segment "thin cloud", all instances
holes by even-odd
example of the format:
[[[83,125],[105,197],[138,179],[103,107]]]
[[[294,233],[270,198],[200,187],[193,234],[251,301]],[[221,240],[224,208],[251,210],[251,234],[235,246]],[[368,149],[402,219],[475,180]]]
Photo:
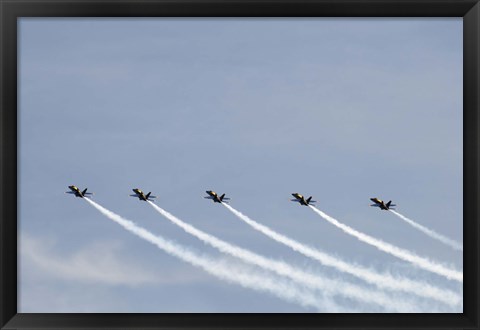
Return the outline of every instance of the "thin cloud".
[[[135,286],[157,284],[169,284],[189,282],[197,280],[191,276],[179,273],[165,272],[158,274],[122,257],[122,245],[117,242],[96,242],[83,247],[70,254],[62,254],[56,251],[57,244],[50,239],[44,239],[25,234],[21,234],[21,240],[22,244],[20,253],[22,260],[21,266],[25,270],[35,267],[35,277],[39,278],[42,274],[51,279],[82,282],[80,283]]]

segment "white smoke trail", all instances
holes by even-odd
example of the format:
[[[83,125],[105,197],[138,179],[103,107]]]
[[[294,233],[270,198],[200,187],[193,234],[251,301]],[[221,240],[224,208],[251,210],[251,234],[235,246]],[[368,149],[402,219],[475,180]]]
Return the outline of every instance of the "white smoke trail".
[[[267,276],[255,276],[250,272],[246,272],[239,269],[234,269],[204,256],[199,255],[177,244],[155,235],[131,221],[124,218],[116,214],[93,201],[87,198],[83,198],[104,215],[120,225],[126,230],[155,245],[167,253],[204,270],[214,276],[226,281],[239,284],[244,287],[250,288],[255,290],[268,292],[284,300],[297,303],[305,307],[309,306],[318,308],[320,310],[334,306],[330,302],[322,300],[306,292],[300,291],[291,285],[279,282],[276,278]]]
[[[420,296],[433,299],[452,306],[456,306],[463,303],[463,297],[453,291],[439,288],[424,282],[419,282],[404,278],[395,277],[389,274],[381,274],[376,271],[357,265],[343,261],[319,250],[303,244],[290,238],[276,232],[264,225],[258,223],[229,205],[221,203],[230,211],[243,221],[255,229],[278,242],[290,247],[291,249],[315,260],[326,266],[332,267],[340,271],[359,278],[380,288],[408,292]]]
[[[371,303],[377,304],[390,310],[399,311],[413,310],[411,303],[404,303],[403,305],[380,292],[374,292],[370,289],[365,289],[348,283],[336,281],[304,272],[283,262],[270,259],[262,256],[250,251],[228,243],[202,231],[184,222],[150,201],[149,204],[158,212],[173,223],[180,227],[188,233],[198,238],[207,244],[225,253],[229,254],[246,262],[274,272],[280,275],[288,277],[297,282],[333,295],[343,295],[349,298]]]
[[[399,213],[391,209],[389,211],[391,212],[415,228],[421,231],[426,234],[432,238],[437,240],[451,247],[456,250],[463,251],[463,246],[459,243],[430,229],[423,226],[419,224]]]
[[[375,247],[380,250],[390,254],[396,257],[409,262],[423,269],[456,281],[463,282],[463,273],[459,271],[449,268],[425,258],[418,256],[411,252],[397,247],[385,242],[360,232],[348,226],[329,216],[320,210],[313,206],[309,205],[310,208],[324,219],[341,229],[346,233],[351,235],[362,241]]]

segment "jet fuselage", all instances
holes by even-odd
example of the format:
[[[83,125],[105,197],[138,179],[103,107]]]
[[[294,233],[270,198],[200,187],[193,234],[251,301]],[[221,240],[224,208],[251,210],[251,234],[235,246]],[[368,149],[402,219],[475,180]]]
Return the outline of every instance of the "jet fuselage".
[[[374,207],[378,207],[382,210],[389,210],[390,208],[394,209],[391,207],[396,205],[395,204],[391,204],[391,201],[390,201],[387,203],[386,203],[380,199],[375,197],[376,198],[370,198],[371,201],[375,203],[375,204],[370,205]]]
[[[73,194],[77,197],[85,198],[85,195],[89,195],[92,193],[87,193],[87,188],[82,191],[77,187],[75,185],[71,185],[67,187],[72,191],[65,193]]]
[[[296,198],[291,200],[292,201],[297,202],[301,205],[307,206],[314,202],[316,202],[311,200],[312,198],[312,196],[311,196],[307,199],[302,195],[298,193],[292,193],[292,196]]]
[[[206,192],[209,196],[204,197],[204,198],[213,200],[213,202],[217,203],[221,203],[226,202],[223,200],[229,200],[229,198],[226,198],[224,193],[220,196],[215,192],[210,190],[210,191],[207,190]]]

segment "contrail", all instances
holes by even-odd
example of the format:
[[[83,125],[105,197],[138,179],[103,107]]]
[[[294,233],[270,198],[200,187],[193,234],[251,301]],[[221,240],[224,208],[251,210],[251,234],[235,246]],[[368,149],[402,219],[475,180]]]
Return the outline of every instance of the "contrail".
[[[456,250],[463,251],[463,245],[453,240],[434,231],[419,224],[397,212],[391,209],[390,210],[391,212],[415,228],[421,231],[426,234],[432,238],[437,240],[451,247]]]
[[[229,266],[225,265],[204,256],[199,255],[179,245],[154,234],[132,222],[116,214],[93,201],[87,198],[83,198],[104,215],[120,225],[126,230],[155,245],[162,250],[169,254],[174,256],[219,278],[226,281],[239,284],[244,287],[250,288],[259,291],[266,291],[282,299],[299,304],[305,307],[309,306],[318,308],[321,311],[325,306],[332,307],[331,302],[327,302],[318,298],[307,292],[296,290],[296,288],[278,281],[276,278],[267,276],[255,276],[250,272],[241,271],[239,268],[234,270]]]
[[[410,304],[405,304],[401,306],[398,301],[394,301],[388,296],[380,292],[374,292],[370,289],[365,289],[348,283],[336,281],[304,272],[286,263],[267,258],[219,239],[192,226],[184,222],[150,201],[149,203],[153,208],[166,218],[190,234],[198,238],[207,244],[219,250],[224,253],[229,254],[246,262],[274,272],[280,275],[288,277],[293,280],[304,285],[321,290],[330,294],[343,295],[349,298],[371,303],[377,304],[383,307],[390,306],[389,308],[398,311],[412,310]]]
[[[380,288],[408,292],[420,296],[437,300],[443,303],[453,306],[459,305],[463,303],[463,297],[452,291],[439,288],[424,282],[413,281],[408,279],[395,277],[389,274],[382,274],[364,267],[357,265],[348,263],[321,251],[301,243],[283,235],[278,233],[266,226],[258,223],[227,204],[221,203],[230,211],[243,221],[255,229],[276,241],[289,247],[293,250],[317,261],[326,266],[332,267],[340,271],[359,278]]]
[[[312,205],[307,205],[316,213],[326,220],[344,231],[344,232],[353,236],[360,240],[396,257],[409,262],[423,269],[456,281],[463,282],[463,273],[453,269],[451,269],[422,257],[416,255],[409,251],[402,249],[380,240],[360,232],[342,223],[326,214]]]

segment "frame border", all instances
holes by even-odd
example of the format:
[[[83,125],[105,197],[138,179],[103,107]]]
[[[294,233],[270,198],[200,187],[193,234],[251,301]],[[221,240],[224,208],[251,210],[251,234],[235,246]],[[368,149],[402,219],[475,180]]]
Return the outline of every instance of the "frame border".
[[[0,329],[103,329],[107,328],[144,329],[186,328],[197,329],[227,329],[258,328],[307,329],[328,328],[332,329],[359,328],[421,329],[428,328],[479,329],[479,237],[480,229],[478,215],[479,206],[478,183],[479,166],[480,54],[480,0],[258,0],[99,0],[0,0],[1,41],[0,46],[0,101],[0,183]],[[17,18],[22,17],[80,17],[86,17],[463,17],[463,155],[464,273],[464,312],[459,314],[247,314],[64,314],[55,313],[49,314],[17,313]]]

